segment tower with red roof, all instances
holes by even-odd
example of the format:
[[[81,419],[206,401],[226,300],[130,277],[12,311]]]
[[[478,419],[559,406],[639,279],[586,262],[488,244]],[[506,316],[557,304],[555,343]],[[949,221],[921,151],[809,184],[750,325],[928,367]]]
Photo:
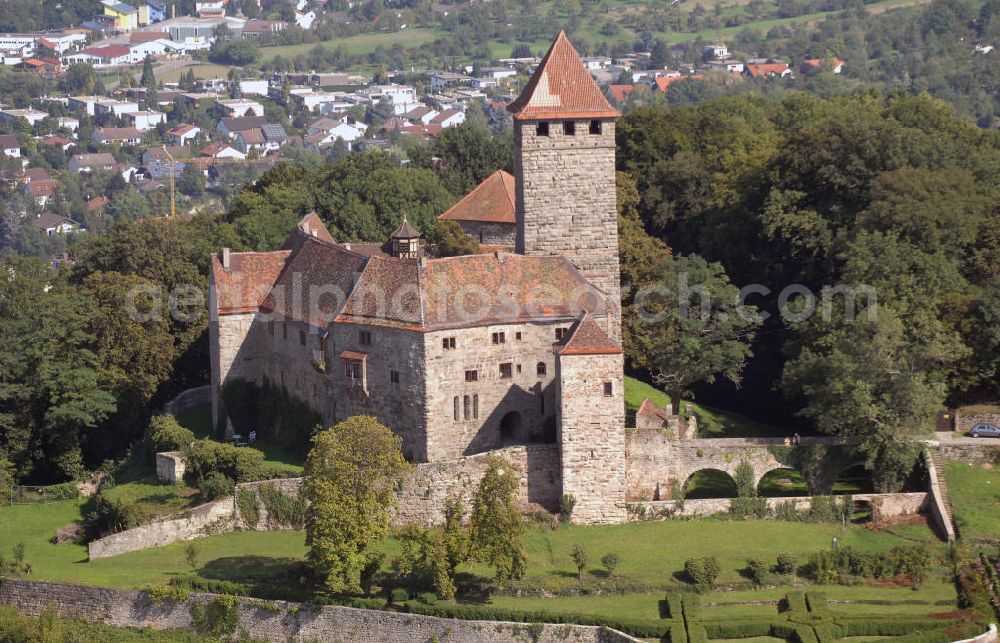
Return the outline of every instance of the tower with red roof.
[[[615,122],[621,115],[609,102],[593,79],[565,34],[561,32],[518,98],[508,106],[514,121],[517,229],[516,251],[526,255],[558,255],[567,258],[593,284],[606,295],[608,305],[614,312],[608,317],[606,332],[620,344],[620,286],[615,179]]]

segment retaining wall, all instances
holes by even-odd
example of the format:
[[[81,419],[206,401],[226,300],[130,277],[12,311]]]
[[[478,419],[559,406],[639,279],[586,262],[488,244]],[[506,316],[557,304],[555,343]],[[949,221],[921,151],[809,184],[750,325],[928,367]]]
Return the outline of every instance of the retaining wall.
[[[938,450],[942,458],[950,460],[956,460],[978,465],[994,463],[1000,454],[1000,440],[993,438],[981,438],[980,443],[974,444],[963,443],[959,444],[953,444],[946,440],[938,441]]]
[[[234,502],[232,496],[198,506],[172,517],[108,536],[88,543],[88,558],[92,560],[113,556],[129,552],[191,539],[204,535],[210,530],[214,533],[221,531],[230,531],[234,509]]]
[[[432,640],[474,643],[521,643],[532,640],[542,643],[639,643],[637,639],[607,628],[575,625],[544,625],[537,638],[533,638],[523,623],[459,620],[393,612],[240,598],[238,631],[244,630],[253,639],[275,641],[324,641],[360,643],[381,643],[385,641],[427,641]],[[112,589],[87,586],[9,579],[0,583],[0,602],[12,605],[23,615],[36,617],[47,608],[52,607],[62,616],[104,622],[115,626],[160,629],[194,629],[190,606],[196,603],[207,603],[217,597],[212,594],[193,594],[183,602],[165,601],[158,606],[145,591]]]
[[[212,400],[212,388],[210,384],[184,390],[163,406],[163,413],[175,416],[193,407],[204,404],[210,404]]]
[[[644,514],[645,518],[654,518],[658,516],[706,516],[729,511],[731,498],[713,498],[711,499],[688,499],[683,501],[683,508],[678,511],[676,500],[638,502],[630,503],[630,516],[634,521]],[[872,505],[873,519],[878,520],[919,513],[927,508],[930,501],[928,492],[918,492],[916,493],[856,494],[850,496],[856,501],[867,501]],[[809,510],[811,497],[768,497],[767,502],[768,506],[773,512],[780,503],[794,502],[797,509],[801,511]]]
[[[1000,413],[976,410],[975,408],[969,410],[957,409],[954,414],[954,429],[964,434],[971,430],[972,427],[978,424],[991,424],[996,426],[1000,426]]]

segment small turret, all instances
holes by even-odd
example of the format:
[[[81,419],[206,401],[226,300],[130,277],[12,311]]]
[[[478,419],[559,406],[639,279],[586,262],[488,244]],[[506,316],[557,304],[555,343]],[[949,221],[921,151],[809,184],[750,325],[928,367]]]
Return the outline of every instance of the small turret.
[[[403,222],[390,236],[392,248],[392,255],[397,258],[408,259],[415,259],[419,258],[420,252],[419,241],[421,234],[408,223],[407,219],[404,214]]]

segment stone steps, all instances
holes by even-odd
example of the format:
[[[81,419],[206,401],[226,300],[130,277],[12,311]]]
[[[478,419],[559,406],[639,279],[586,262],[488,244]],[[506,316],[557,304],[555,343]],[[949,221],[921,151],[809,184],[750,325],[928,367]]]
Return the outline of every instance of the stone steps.
[[[935,471],[936,480],[940,496],[946,516],[947,521],[954,527],[954,522],[948,487],[947,483],[943,474],[944,468],[944,464],[939,452],[931,449],[930,454]]]

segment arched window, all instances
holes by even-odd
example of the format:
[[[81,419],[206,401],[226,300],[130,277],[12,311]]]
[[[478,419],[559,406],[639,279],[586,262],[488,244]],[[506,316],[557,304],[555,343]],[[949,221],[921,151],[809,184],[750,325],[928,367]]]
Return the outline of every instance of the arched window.
[[[467,394],[464,398],[464,419],[467,420],[471,419],[472,412],[471,403],[471,398]]]
[[[542,377],[546,375],[547,370],[545,362],[538,362],[536,368],[537,376]]]
[[[459,397],[455,396],[453,401],[454,411],[454,420],[459,422],[460,418],[460,406]]]

